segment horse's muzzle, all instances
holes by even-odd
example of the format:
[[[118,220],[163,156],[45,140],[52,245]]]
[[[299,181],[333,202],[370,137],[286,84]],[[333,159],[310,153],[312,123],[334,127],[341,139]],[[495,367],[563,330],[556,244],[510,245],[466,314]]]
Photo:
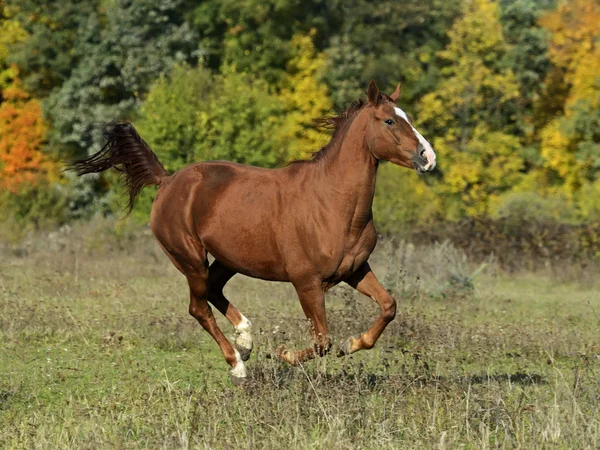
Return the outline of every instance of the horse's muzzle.
[[[418,151],[412,159],[413,163],[413,166],[419,175],[420,174],[430,172],[435,169],[436,164],[436,160],[430,161],[426,158],[426,152],[420,145]]]

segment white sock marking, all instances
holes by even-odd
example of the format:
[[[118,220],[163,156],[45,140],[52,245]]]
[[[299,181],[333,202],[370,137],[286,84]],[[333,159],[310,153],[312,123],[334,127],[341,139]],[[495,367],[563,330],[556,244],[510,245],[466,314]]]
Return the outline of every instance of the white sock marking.
[[[242,319],[240,323],[235,327],[238,335],[235,341],[237,345],[252,351],[253,345],[253,340],[251,334],[252,325],[250,321],[246,317],[242,315]]]
[[[236,361],[236,365],[230,370],[230,374],[235,377],[241,378],[245,378],[247,375],[246,369],[244,364],[238,351],[236,350],[235,349]]]

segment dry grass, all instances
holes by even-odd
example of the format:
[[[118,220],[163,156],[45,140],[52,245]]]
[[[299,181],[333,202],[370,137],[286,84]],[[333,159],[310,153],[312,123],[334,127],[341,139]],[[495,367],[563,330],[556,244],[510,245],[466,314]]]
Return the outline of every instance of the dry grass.
[[[227,288],[227,294],[255,324],[256,349],[248,365],[250,379],[243,387],[232,386],[217,347],[187,313],[187,289],[184,278],[171,266],[147,233],[113,232],[101,222],[77,231],[62,230],[44,241],[38,237],[0,248],[0,448],[418,448],[596,448],[600,439],[600,339],[600,285],[558,282],[540,275],[506,276],[494,270],[493,260],[484,268],[470,265],[468,258],[448,244],[421,248],[383,243],[374,257],[375,272],[400,301],[399,313],[374,350],[339,360],[332,355],[294,369],[267,357],[279,343],[305,347],[310,333],[292,289],[284,284],[267,283],[236,276]],[[328,294],[328,321],[336,341],[367,329],[377,314],[376,304],[341,285]],[[218,318],[225,330],[232,331],[226,320]]]

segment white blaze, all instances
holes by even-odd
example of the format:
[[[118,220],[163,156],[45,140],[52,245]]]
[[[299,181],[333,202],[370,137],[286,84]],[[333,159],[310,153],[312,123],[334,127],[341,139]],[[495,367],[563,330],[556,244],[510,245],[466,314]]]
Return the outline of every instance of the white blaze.
[[[401,108],[395,107],[395,111],[397,115],[404,119],[411,127],[415,135],[424,149],[425,155],[428,162],[424,169],[429,170],[434,168],[436,164],[436,155],[430,143],[413,127],[408,118],[406,114]]]

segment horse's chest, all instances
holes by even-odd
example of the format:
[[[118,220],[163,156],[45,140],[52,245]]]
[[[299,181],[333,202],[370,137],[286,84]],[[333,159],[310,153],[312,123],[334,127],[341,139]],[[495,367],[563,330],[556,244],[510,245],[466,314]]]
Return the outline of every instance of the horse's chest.
[[[376,244],[376,234],[373,225],[368,225],[353,243],[351,242],[346,248],[333,278],[338,282],[347,278],[359,268],[363,264],[367,261],[374,249]]]

